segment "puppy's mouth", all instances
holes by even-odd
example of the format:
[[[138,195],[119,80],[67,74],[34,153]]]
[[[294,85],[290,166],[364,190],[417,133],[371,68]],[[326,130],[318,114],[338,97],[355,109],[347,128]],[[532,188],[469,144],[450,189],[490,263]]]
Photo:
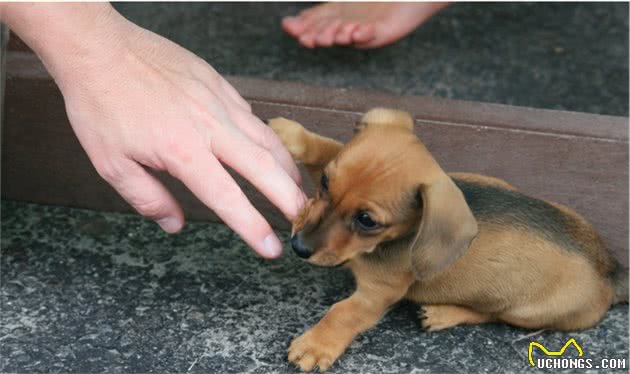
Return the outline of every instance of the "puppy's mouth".
[[[340,268],[346,265],[347,265],[350,260],[348,259],[346,260],[339,262],[341,263],[333,264],[321,264],[312,262],[308,260],[304,260],[307,262],[311,265],[322,268]]]
[[[322,257],[324,258],[320,258],[312,259],[314,258],[305,259],[305,261],[314,266],[324,268],[338,268],[342,267],[348,263],[351,259],[346,259],[339,262],[336,258],[331,258],[327,256]]]
[[[349,263],[356,256],[351,256],[340,261],[336,256],[328,254],[322,253],[323,254],[319,257],[315,254],[311,257],[304,259],[307,262],[312,265],[319,267],[334,268],[338,268],[343,267]],[[373,245],[366,249],[362,253],[368,254],[374,251],[379,245]]]

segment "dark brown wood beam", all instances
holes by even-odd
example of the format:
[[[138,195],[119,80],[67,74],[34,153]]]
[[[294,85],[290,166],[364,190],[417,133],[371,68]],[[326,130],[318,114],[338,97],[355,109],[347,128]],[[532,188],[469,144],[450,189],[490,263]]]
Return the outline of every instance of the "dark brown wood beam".
[[[628,118],[422,97],[402,96],[369,91],[324,88],[297,83],[269,81],[240,77],[229,77],[230,81],[252,105],[255,113],[262,118],[281,116],[297,120],[315,132],[345,141],[352,136],[352,124],[368,109],[378,106],[400,108],[412,113],[416,121],[416,131],[446,171],[476,172],[503,178],[530,195],[563,203],[575,209],[593,223],[618,258],[627,266],[628,260]],[[65,112],[62,96],[52,80],[34,55],[26,51],[13,51],[7,54],[7,70],[4,129],[2,143],[2,198],[8,199],[112,211],[131,211],[125,202],[97,175],[71,130]],[[215,216],[175,180],[165,175],[160,175],[181,202],[190,220],[217,220]],[[237,178],[253,202],[276,228],[287,228],[288,224],[275,208],[248,184]]]

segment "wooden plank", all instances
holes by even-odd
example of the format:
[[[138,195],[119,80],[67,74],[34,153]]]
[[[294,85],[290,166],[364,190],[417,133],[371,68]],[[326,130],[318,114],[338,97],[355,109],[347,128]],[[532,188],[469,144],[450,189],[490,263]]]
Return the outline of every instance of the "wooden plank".
[[[400,108],[413,114],[416,119],[436,122],[445,125],[481,127],[495,127],[499,129],[528,131],[628,141],[627,118],[612,116],[511,106],[499,104],[453,100],[434,97],[404,96],[365,90],[352,90],[311,86],[293,82],[271,83],[267,81],[251,78],[233,77],[229,80],[251,100],[272,103],[303,106],[310,108],[323,108],[331,110],[362,113],[376,106]]]
[[[9,30],[4,24],[0,23],[0,140],[1,142],[2,135],[3,111],[4,99],[5,85],[6,61],[7,47],[9,39]]]
[[[419,97],[403,97],[375,92],[320,88],[296,83],[262,81],[250,78],[230,77],[230,81],[253,105],[254,112],[262,118],[281,116],[298,120],[313,131],[345,141],[351,137],[353,124],[365,110],[377,106],[396,107],[410,111],[415,116],[417,132],[445,170],[475,172],[504,178],[528,194],[562,203],[574,208],[594,224],[619,259],[628,264],[628,122],[626,118]],[[13,52],[8,55],[6,111],[6,123],[2,151],[2,198],[105,210],[126,211],[130,209],[95,172],[74,136],[67,121],[61,95],[42,67],[31,54]],[[191,219],[216,220],[215,216],[177,182],[166,176],[161,176],[173,190]],[[239,179],[254,203],[277,228],[289,227],[279,212],[245,182]]]
[[[10,35],[7,48],[10,51],[14,51],[31,52],[32,54],[32,50],[14,33],[9,31]]]

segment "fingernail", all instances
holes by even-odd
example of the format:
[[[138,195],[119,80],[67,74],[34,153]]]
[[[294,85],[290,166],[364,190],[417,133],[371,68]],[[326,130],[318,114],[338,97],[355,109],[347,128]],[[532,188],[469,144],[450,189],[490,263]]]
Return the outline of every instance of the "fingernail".
[[[181,225],[178,219],[174,217],[166,217],[160,219],[156,221],[161,228],[168,233],[173,233],[177,232],[181,229]]]
[[[282,251],[282,245],[279,240],[275,234],[270,234],[264,239],[263,244],[264,250],[266,255],[271,258],[275,258],[281,255]]]
[[[300,212],[304,207],[307,203],[308,199],[304,193],[300,190],[297,197],[297,209],[293,212],[289,213],[285,215],[288,220],[292,222],[300,213]]]

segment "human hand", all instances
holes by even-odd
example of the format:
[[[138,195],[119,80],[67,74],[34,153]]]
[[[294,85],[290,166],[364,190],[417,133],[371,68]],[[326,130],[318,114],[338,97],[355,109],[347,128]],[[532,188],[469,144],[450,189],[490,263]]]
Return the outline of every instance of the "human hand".
[[[193,54],[168,40],[132,24],[108,5],[94,14],[87,33],[73,32],[81,37],[74,43],[68,37],[56,52],[34,41],[40,47],[38,53],[61,89],[71,124],[79,140],[99,174],[132,206],[141,214],[155,220],[167,232],[178,232],[185,222],[181,208],[170,192],[145,168],[166,171],[183,182],[193,193],[262,256],[272,258],[281,255],[281,244],[269,225],[249,201],[222,165],[224,163],[246,178],[290,219],[296,216],[305,199],[300,187],[300,175],[289,154],[274,133],[252,114],[249,104],[239,96],[235,89],[208,64]],[[53,4],[58,7],[83,11],[91,5]]]

